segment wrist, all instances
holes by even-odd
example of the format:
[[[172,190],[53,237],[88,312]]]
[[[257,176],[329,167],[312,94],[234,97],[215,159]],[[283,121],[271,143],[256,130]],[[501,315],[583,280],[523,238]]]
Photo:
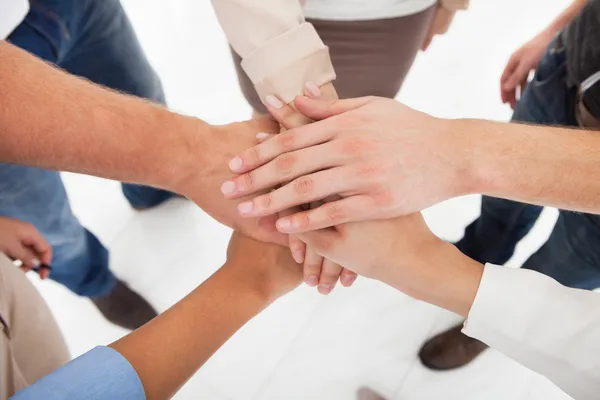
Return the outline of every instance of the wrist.
[[[175,114],[178,118],[168,128],[174,131],[172,145],[164,149],[165,159],[162,163],[162,172],[158,186],[186,196],[189,189],[197,190],[202,184],[203,177],[207,177],[215,167],[211,161],[213,154],[213,147],[216,127],[208,124],[199,119]]]
[[[481,153],[477,147],[479,144],[477,128],[474,124],[474,120],[460,119],[436,119],[438,127],[433,129],[441,135],[436,140],[436,147],[445,152],[445,157],[453,174],[454,178],[449,184],[450,188],[449,198],[478,193],[481,176],[479,169],[481,161]]]
[[[465,317],[467,316],[475,298],[483,272],[483,265],[472,260],[464,255],[453,245],[438,239],[419,252],[420,257],[411,260],[397,261],[391,267],[391,272],[386,281],[389,285],[416,299],[435,305]],[[412,271],[409,275],[406,271]]]

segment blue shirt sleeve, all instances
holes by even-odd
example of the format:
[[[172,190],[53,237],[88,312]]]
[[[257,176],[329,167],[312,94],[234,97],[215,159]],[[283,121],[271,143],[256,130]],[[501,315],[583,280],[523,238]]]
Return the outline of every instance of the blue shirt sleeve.
[[[98,400],[112,399],[135,400],[146,400],[143,386],[135,370],[128,361],[117,351],[109,347],[96,347],[87,353],[75,359],[13,396],[10,400],[73,400],[77,399]]]

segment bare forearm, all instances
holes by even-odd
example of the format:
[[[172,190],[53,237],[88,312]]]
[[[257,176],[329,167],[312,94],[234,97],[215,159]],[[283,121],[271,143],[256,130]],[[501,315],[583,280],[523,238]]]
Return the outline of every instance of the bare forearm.
[[[575,211],[600,213],[600,180],[596,179],[600,174],[600,136],[597,132],[562,128],[471,120],[449,121],[453,131],[461,136],[460,143],[467,149],[460,154],[468,154],[464,170],[472,176],[467,177],[468,185],[467,193],[476,193],[534,204],[545,205]]]
[[[148,400],[170,398],[234,333],[269,304],[269,296],[265,296],[247,279],[225,266],[185,298],[170,309],[146,325],[111,345],[116,350],[120,352],[133,366],[141,380]]]
[[[574,0],[558,17],[554,19],[550,25],[545,30],[554,34],[558,32],[567,26],[581,11],[587,2],[589,0]]]
[[[158,186],[166,186],[177,177],[183,164],[194,162],[197,169],[200,154],[195,154],[195,160],[191,160],[190,149],[203,146],[198,144],[210,130],[210,126],[195,119],[178,115],[145,101],[101,88],[81,79],[69,75],[44,63],[25,52],[5,42],[0,42],[0,105],[0,161],[90,174],[113,179]]]
[[[406,273],[402,271],[402,267],[394,266],[392,261],[389,266],[378,279],[387,284],[412,297],[448,310],[465,317],[467,316],[476,296],[483,272],[483,265],[476,262],[463,255],[457,248],[450,244],[440,241],[435,247],[421,252],[422,256],[415,262],[419,264],[420,273],[416,279],[406,279]]]

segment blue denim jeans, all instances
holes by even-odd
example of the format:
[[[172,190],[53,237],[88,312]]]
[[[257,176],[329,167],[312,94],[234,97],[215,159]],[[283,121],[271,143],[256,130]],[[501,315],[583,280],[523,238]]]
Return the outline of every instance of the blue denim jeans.
[[[146,59],[129,22],[118,0],[31,0],[31,10],[24,21],[8,38],[10,42],[49,62],[53,63],[72,74],[84,77],[96,83],[159,103],[166,103],[160,81]],[[107,250],[93,234],[83,227],[73,214],[59,173],[40,169],[13,165],[0,164],[0,214],[30,222],[39,229],[54,249],[51,278],[63,284],[79,295],[96,296],[108,293],[115,284],[115,278],[109,269],[109,255]],[[123,184],[123,192],[133,206],[140,208],[154,206],[172,195],[168,192],[134,185]]]
[[[600,287],[600,218],[594,215],[561,211],[557,223],[547,242],[524,263],[523,268],[534,270],[548,275],[567,286],[585,289],[594,289]],[[466,228],[464,237],[457,243],[457,247],[465,254],[482,263],[488,262],[501,265],[507,262],[513,254],[518,243],[531,229],[542,211],[542,207],[484,196],[482,200],[481,216]],[[556,40],[549,48],[539,66],[533,81],[529,84],[515,110],[512,121],[548,125],[577,126],[575,115],[576,88],[567,84],[566,53]]]

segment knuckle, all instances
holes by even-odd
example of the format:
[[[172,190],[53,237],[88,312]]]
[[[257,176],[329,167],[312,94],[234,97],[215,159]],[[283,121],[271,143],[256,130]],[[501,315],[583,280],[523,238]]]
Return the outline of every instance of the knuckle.
[[[293,134],[289,133],[283,133],[276,137],[277,145],[281,151],[285,152],[293,148],[294,144],[294,138]]]
[[[238,178],[241,187],[243,191],[248,191],[253,189],[253,173],[251,172],[252,173],[247,173],[242,175]]]
[[[310,193],[314,190],[314,182],[312,178],[305,176],[294,180],[293,185],[295,193],[299,195],[306,195]]]
[[[295,157],[291,154],[286,153],[279,156],[275,159],[275,167],[277,171],[281,173],[286,175],[290,174],[293,170],[294,165],[295,161]]]
[[[324,208],[325,214],[328,220],[331,221],[336,221],[344,219],[346,214],[342,207],[338,204],[334,203],[330,203],[323,206]]]
[[[272,193],[270,192],[262,195],[254,199],[254,204],[258,209],[263,211],[267,211],[271,208],[272,204]]]
[[[381,173],[383,172],[381,166],[377,165],[373,163],[365,163],[357,167],[356,173],[357,177],[366,178],[370,180],[375,177],[382,175]]]
[[[261,146],[255,146],[249,149],[248,149],[245,155],[245,161],[251,164],[253,164],[259,161],[260,159],[260,152],[259,147]]]
[[[347,155],[357,155],[366,148],[367,143],[363,138],[359,137],[351,137],[342,141],[341,146],[341,150],[342,154]]]

